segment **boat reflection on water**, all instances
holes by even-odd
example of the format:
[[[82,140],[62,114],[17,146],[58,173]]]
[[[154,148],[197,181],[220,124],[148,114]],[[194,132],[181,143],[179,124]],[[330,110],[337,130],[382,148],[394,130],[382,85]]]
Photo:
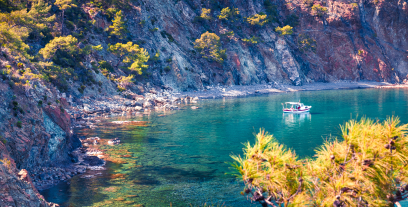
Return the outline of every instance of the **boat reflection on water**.
[[[304,113],[283,113],[283,120],[285,124],[291,126],[298,125],[305,122],[306,121],[310,121],[311,119],[311,114],[308,112]]]

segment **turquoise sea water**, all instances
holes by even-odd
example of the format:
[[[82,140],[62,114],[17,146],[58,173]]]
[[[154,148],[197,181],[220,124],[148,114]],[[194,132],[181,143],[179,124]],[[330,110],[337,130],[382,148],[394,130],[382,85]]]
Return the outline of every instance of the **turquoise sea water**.
[[[78,131],[86,136],[97,136],[103,139],[118,137],[122,139],[122,144],[108,150],[131,155],[124,158],[127,162],[123,164],[108,162],[106,171],[94,178],[86,179],[78,176],[72,179],[70,185],[63,183],[50,189],[40,192],[45,196],[46,200],[68,206],[125,206],[129,205],[162,206],[198,206],[204,203],[221,204],[228,206],[251,206],[250,202],[238,193],[243,189],[243,185],[226,172],[231,172],[228,162],[232,161],[229,155],[242,153],[242,143],[254,140],[254,134],[262,128],[274,135],[278,141],[295,150],[300,158],[312,156],[315,148],[331,136],[338,136],[340,132],[339,126],[351,118],[364,116],[381,120],[394,115],[400,117],[402,123],[408,123],[408,90],[400,89],[360,89],[356,90],[339,90],[298,92],[228,99],[202,100],[196,105],[200,108],[195,110],[185,105],[182,110],[165,114],[161,113],[132,117],[125,117],[103,120],[96,129]],[[305,104],[314,106],[309,114],[282,114],[282,102],[299,100]],[[147,121],[147,126],[113,125],[108,123],[115,120],[134,120]]]

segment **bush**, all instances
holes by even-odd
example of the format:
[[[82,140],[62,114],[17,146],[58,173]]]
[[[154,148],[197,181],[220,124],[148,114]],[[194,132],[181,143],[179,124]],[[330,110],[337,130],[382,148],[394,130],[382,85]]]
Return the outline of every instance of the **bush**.
[[[302,35],[299,35],[297,43],[298,47],[301,52],[305,52],[311,50],[309,51],[316,52],[317,47],[317,43],[315,39],[311,38],[307,35],[306,35],[300,34]]]
[[[43,101],[41,100],[38,101],[38,106],[41,107],[42,107]]]
[[[227,20],[231,19],[240,14],[239,10],[237,9],[239,8],[232,8],[232,10],[228,7],[221,9],[221,14],[217,17],[221,20]]]
[[[17,121],[16,125],[18,128],[22,128],[22,122],[21,121]]]
[[[245,38],[241,40],[245,42],[248,43],[257,44],[259,40],[260,39],[254,36],[249,39]]]
[[[254,145],[247,143],[244,149],[244,156],[231,156],[236,161],[233,165],[237,172],[238,177],[242,179],[245,184],[245,188],[241,195],[250,194],[251,200],[259,202],[264,206],[275,206],[275,204],[287,206],[392,206],[405,199],[408,188],[408,178],[406,173],[408,169],[408,138],[407,133],[408,125],[400,125],[399,118],[389,118],[382,123],[368,119],[363,118],[359,121],[351,120],[341,127],[343,141],[336,139],[326,142],[316,150],[315,159],[298,159],[294,151],[287,149],[273,138],[262,130],[256,136],[256,141]]]
[[[210,15],[211,9],[202,8],[200,16],[201,19],[210,20],[211,20],[211,16]]]
[[[169,42],[174,42],[174,39],[171,34],[170,34],[163,30],[163,31],[160,32],[162,37],[165,38],[167,38]]]
[[[214,33],[213,33],[206,32],[201,35],[200,39],[195,40],[194,47],[196,49],[200,51],[200,53],[203,57],[204,58],[208,58],[216,61],[220,63],[222,63],[226,57],[225,52],[226,51],[221,49],[220,38]]]
[[[149,29],[150,32],[154,32],[158,31],[158,28],[156,27],[152,29]]]
[[[321,17],[325,14],[326,14],[328,9],[325,7],[323,7],[319,4],[314,4],[311,9],[312,9],[312,12],[315,13],[313,14],[318,16]]]
[[[171,69],[170,66],[166,66],[164,69],[165,72],[170,72]]]
[[[290,35],[293,34],[293,27],[292,27],[288,25],[285,26],[281,28],[282,27],[279,27],[275,28],[275,31],[279,33],[282,36],[286,35]]]
[[[267,15],[263,13],[258,13],[260,14],[256,14],[247,18],[246,20],[249,24],[253,25],[257,25],[262,26],[266,24],[268,22]]]
[[[109,70],[107,71],[113,72],[114,70],[114,69],[110,63],[104,60],[102,60],[98,62],[99,65],[99,69],[103,70],[104,69]]]
[[[109,51],[118,56],[122,61],[124,63],[128,65],[128,69],[135,72],[140,75],[142,74],[142,69],[148,68],[148,65],[144,64],[149,60],[150,57],[148,53],[144,48],[140,48],[139,45],[129,42],[126,44],[118,43],[114,45],[109,45],[109,47],[108,51]]]

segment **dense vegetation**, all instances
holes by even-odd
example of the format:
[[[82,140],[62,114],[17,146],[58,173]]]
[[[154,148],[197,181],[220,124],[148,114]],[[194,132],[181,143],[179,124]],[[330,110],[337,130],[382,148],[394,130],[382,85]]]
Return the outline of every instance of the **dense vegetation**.
[[[265,206],[333,206],[337,207],[348,206],[393,206],[406,198],[408,191],[408,179],[406,175],[408,168],[408,138],[407,133],[408,125],[400,125],[399,118],[389,118],[382,123],[368,119],[363,118],[359,121],[351,120],[341,127],[343,140],[335,139],[325,142],[317,151],[314,159],[298,159],[294,151],[287,149],[276,141],[273,136],[262,131],[256,135],[255,145],[247,143],[244,149],[244,156],[231,156],[236,161],[233,165],[246,186],[242,194],[248,194],[251,200],[258,202]]]

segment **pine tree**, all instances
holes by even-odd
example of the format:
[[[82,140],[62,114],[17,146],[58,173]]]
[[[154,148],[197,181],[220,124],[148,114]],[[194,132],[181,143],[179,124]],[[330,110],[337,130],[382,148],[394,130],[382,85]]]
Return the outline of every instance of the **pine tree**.
[[[351,120],[341,127],[343,140],[334,139],[326,142],[316,150],[316,154],[313,159],[298,159],[294,151],[286,148],[275,140],[272,135],[267,134],[263,130],[257,135],[255,144],[249,143],[245,144],[243,157],[239,156],[231,156],[236,161],[233,165],[237,172],[237,176],[241,178],[245,184],[245,188],[241,195],[247,194],[252,201],[258,202],[265,206],[332,206],[336,207],[355,206],[363,207],[374,206],[401,206],[399,202],[407,199],[408,189],[408,178],[406,174],[408,167],[408,138],[407,134],[408,124],[400,125],[399,119],[393,117],[381,122],[363,118],[359,121]]]
[[[57,37],[52,40],[43,48],[39,51],[39,55],[40,53],[44,58],[49,60],[50,59],[54,56],[58,49],[59,50],[63,50],[70,53],[77,51],[78,49],[76,45],[78,41],[75,37],[74,37],[70,35],[68,36],[62,37]]]
[[[18,53],[22,54],[25,58],[31,58],[31,56],[27,54],[29,47],[23,40],[27,38],[29,33],[27,28],[12,27],[5,22],[1,22],[0,25],[0,47],[4,47],[9,49],[10,51],[14,53]]]
[[[65,10],[70,8],[72,7],[76,7],[76,5],[74,4],[72,4],[72,0],[55,0],[57,1],[53,4],[57,6],[58,6],[61,11],[62,11],[62,15],[61,30],[61,35],[63,35],[63,30],[64,20]]]
[[[140,48],[139,45],[129,42],[126,44],[118,43],[114,45],[109,45],[108,51],[112,52],[114,54],[118,55],[122,62],[130,65],[128,68],[129,70],[137,72],[140,76],[142,74],[142,70],[143,68],[147,68],[149,66],[144,64],[148,61],[150,57],[148,53],[144,48]],[[115,66],[118,67],[119,63]]]
[[[114,35],[118,36],[121,40],[122,39],[125,37],[125,32],[126,34],[127,30],[122,12],[121,10],[117,12],[112,22],[113,24],[108,28],[112,29],[111,34]]]
[[[219,48],[221,48],[220,37],[218,36],[214,33],[210,33],[207,31],[201,35],[200,39],[195,40],[194,47],[198,50],[199,50],[201,55],[205,58],[209,58],[214,60],[220,63],[222,63],[226,57],[225,52],[226,51]]]

